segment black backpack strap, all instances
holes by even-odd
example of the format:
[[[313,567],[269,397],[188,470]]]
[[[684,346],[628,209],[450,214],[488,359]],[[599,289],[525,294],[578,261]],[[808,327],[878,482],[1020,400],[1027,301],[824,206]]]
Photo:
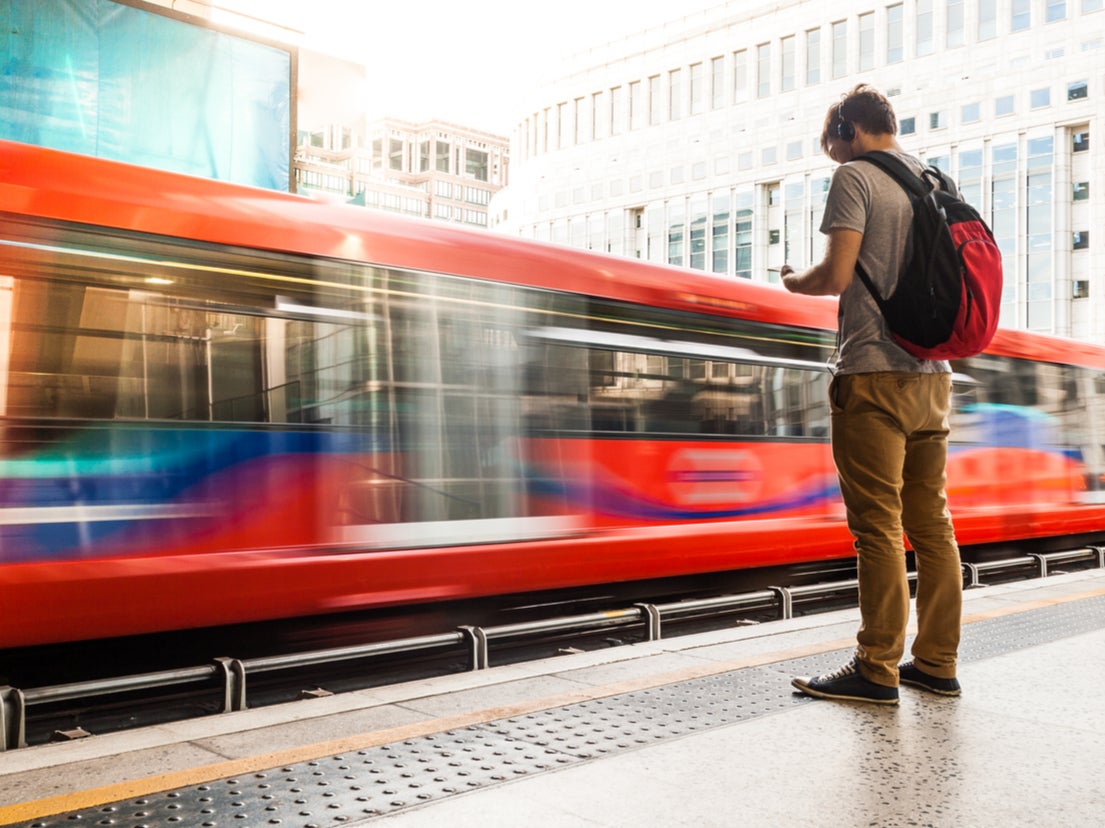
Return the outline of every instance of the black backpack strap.
[[[911,198],[922,198],[933,190],[933,185],[924,180],[913,170],[892,154],[883,151],[873,150],[851,160],[868,162],[878,167],[898,183]],[[884,310],[885,301],[879,294],[864,268],[857,261],[855,271],[880,308]],[[941,189],[948,189],[942,172],[930,166],[925,172],[933,171],[938,179]]]
[[[934,188],[919,177],[917,173],[900,160],[891,154],[883,151],[874,150],[853,159],[868,162],[880,168],[892,178],[913,198],[922,198]],[[945,189],[943,179],[940,178],[941,187]],[[938,176],[943,175],[938,172]]]
[[[857,260],[855,267],[855,274],[859,276],[862,282],[869,292],[881,310],[885,313],[884,305],[886,300],[881,297],[875,287],[872,281],[862,266]]]

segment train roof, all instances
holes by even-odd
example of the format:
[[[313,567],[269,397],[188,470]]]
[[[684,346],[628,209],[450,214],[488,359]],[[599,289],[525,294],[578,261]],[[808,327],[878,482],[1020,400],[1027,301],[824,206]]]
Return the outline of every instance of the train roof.
[[[369,263],[375,265],[475,277],[661,307],[830,331],[836,326],[836,302],[831,298],[796,296],[774,286],[508,236],[307,197],[174,173],[19,143],[0,140],[0,209],[17,214],[210,243]],[[1000,329],[990,350],[997,354],[1072,363],[1105,369],[1105,349],[1074,341]]]

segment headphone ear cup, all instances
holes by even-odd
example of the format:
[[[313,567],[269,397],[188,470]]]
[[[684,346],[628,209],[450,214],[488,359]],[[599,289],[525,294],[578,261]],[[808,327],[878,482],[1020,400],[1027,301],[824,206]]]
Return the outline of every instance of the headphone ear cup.
[[[852,123],[844,120],[840,120],[837,127],[837,134],[840,139],[850,143],[855,139],[855,130]]]

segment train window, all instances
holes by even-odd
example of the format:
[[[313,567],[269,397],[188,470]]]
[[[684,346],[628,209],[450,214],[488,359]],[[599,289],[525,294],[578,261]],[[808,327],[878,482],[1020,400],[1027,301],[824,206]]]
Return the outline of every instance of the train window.
[[[704,440],[725,437],[777,437],[827,439],[830,428],[825,364],[832,342],[809,334],[758,324],[728,320],[709,330],[699,330],[700,319],[660,311],[592,301],[583,327],[534,329],[527,332],[528,339],[545,344],[544,358],[552,360],[545,372],[529,371],[529,377],[556,376],[558,384],[569,384],[555,405],[539,407],[528,421],[548,428],[648,435],[701,435]],[[530,393],[542,393],[540,381],[537,388],[530,385]]]
[[[577,345],[562,344],[546,349],[547,369],[530,377],[556,376],[556,382],[544,382],[541,389],[531,388],[529,393],[552,395],[559,401],[536,407],[528,422],[538,428],[648,434],[684,434],[730,436],[769,436],[827,438],[830,429],[825,371],[721,360],[701,360],[672,354],[602,348],[582,342]],[[570,333],[536,332],[542,336],[568,341]],[[625,337],[647,347],[647,338]],[[618,338],[600,337],[605,344]],[[576,336],[587,338],[581,330]],[[560,393],[553,395],[554,384]]]
[[[316,413],[320,400],[336,398],[360,378],[355,340],[352,326],[268,318],[211,302],[202,302],[150,292],[29,280],[14,280],[7,413],[18,416],[232,422],[333,422],[333,416]]]
[[[1072,483],[1072,491],[1081,490],[1080,498],[1098,498],[1105,485],[1105,403],[1101,394],[1103,382],[1083,369],[1064,365],[984,355],[955,363],[954,405],[951,420],[951,439],[958,443],[973,443],[1058,451],[1082,464],[1084,484]]]

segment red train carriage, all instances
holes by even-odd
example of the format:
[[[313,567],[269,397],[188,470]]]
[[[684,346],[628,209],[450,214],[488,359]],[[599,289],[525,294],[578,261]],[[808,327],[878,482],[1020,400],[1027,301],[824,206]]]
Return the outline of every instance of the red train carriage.
[[[0,648],[418,602],[700,573],[848,556],[851,551],[828,448],[827,371],[836,325],[833,301],[790,296],[777,288],[539,244],[15,144],[0,143],[0,635]],[[965,544],[1104,532],[1105,349],[1002,330],[987,354],[958,364],[949,486],[960,541]]]

